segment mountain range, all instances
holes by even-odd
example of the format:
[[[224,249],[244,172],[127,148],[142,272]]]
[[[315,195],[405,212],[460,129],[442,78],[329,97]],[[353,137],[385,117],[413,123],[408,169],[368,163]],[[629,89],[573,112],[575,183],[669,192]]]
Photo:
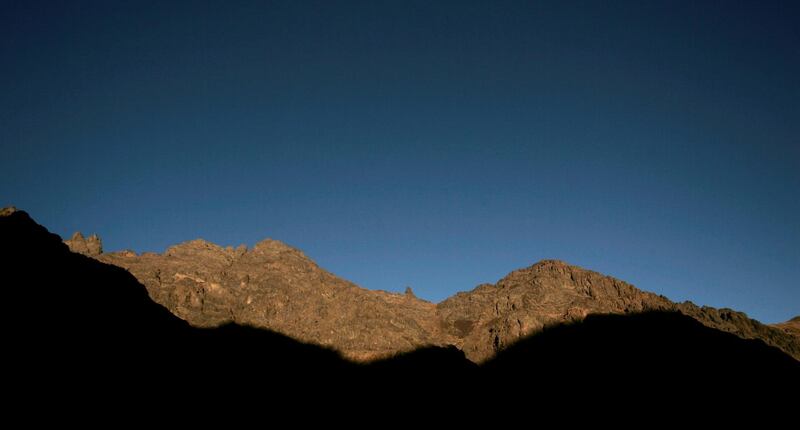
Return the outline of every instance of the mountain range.
[[[135,420],[166,413],[182,420],[239,419],[265,410],[267,419],[375,424],[370,417],[410,423],[425,416],[455,424],[519,419],[508,410],[562,419],[564,409],[577,414],[569,419],[616,422],[621,418],[651,418],[668,406],[672,416],[732,419],[748,413],[759,419],[794,420],[791,393],[800,383],[800,361],[766,341],[790,349],[795,344],[790,325],[770,328],[731,311],[695,308],[700,320],[680,312],[681,306],[616,280],[557,261],[545,261],[512,273],[494,285],[484,285],[435,305],[416,298],[411,291],[401,294],[364,290],[319,268],[299,251],[276,241],[265,241],[250,249],[228,249],[195,240],[169,249],[164,254],[104,253],[99,238],[76,235],[65,243],[20,210],[0,209],[0,257],[4,311],[2,328],[6,411],[30,418],[29,407],[55,412],[59,419],[95,419],[112,412]]]
[[[410,288],[401,294],[362,288],[323,269],[301,251],[276,240],[266,239],[251,247],[224,247],[198,239],[172,246],[162,254],[127,251],[103,253],[101,240],[95,235],[86,238],[77,232],[66,243],[71,250],[128,270],[145,287],[153,300],[196,327],[216,327],[231,323],[273,330],[298,340],[332,348],[353,361],[371,361],[430,346],[440,347],[455,346],[475,363],[484,363],[509,346],[548,327],[582,321],[589,315],[622,315],[656,311],[676,312],[690,317],[711,328],[734,334],[745,339],[759,339],[800,360],[799,318],[773,326],[765,325],[738,311],[696,305],[690,302],[676,303],[663,296],[640,290],[621,280],[556,260],[545,260],[512,272],[494,284],[482,284],[467,292],[461,292],[437,304],[417,298]]]

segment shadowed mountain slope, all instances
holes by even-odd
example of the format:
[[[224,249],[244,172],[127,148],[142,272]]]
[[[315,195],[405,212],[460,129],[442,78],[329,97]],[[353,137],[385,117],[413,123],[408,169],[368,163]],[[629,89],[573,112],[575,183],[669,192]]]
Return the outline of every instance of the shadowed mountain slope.
[[[69,251],[60,239],[32,221],[24,211],[0,213],[0,261],[4,263],[3,280],[6,304],[4,331],[6,364],[16,374],[6,386],[19,402],[28,399],[38,404],[82,402],[107,403],[131,393],[147,393],[148,402],[179,405],[213,401],[215,410],[222,404],[232,409],[269,399],[280,404],[348,408],[369,406],[378,410],[397,409],[387,400],[409,402],[422,408],[457,407],[452,419],[467,421],[476,416],[487,416],[499,405],[534,407],[557,403],[567,395],[586,394],[602,388],[603,395],[592,400],[593,405],[671,397],[662,387],[675,384],[711,386],[715,392],[737,392],[737,398],[751,405],[771,392],[793,389],[800,380],[800,362],[759,340],[747,340],[703,325],[679,312],[632,312],[628,315],[592,315],[568,325],[547,325],[544,330],[512,344],[480,367],[469,361],[456,347],[418,349],[366,365],[344,360],[336,351],[301,342],[271,331],[229,323],[215,328],[196,328],[171,314],[167,309],[149,299],[146,289],[127,271]],[[681,398],[705,399],[708,393],[698,386],[683,393]]]
[[[3,263],[4,311],[4,359],[18,377],[5,386],[23,398],[39,399],[44,393],[64,401],[63,395],[81,399],[83,395],[64,391],[80,385],[86,397],[96,399],[98,393],[126,393],[141,389],[149,397],[181,403],[202,394],[212,397],[264,387],[263,396],[288,402],[296,395],[308,402],[336,402],[342,386],[361,386],[365,402],[377,390],[392,393],[383,384],[390,381],[398,387],[409,387],[436,379],[440,383],[455,384],[476,367],[457,348],[432,348],[407,353],[396,365],[380,361],[371,366],[345,360],[337,351],[303,342],[273,331],[232,323],[210,328],[193,327],[150,298],[146,289],[126,270],[70,251],[60,238],[37,224],[23,211],[4,210],[0,215],[0,259]],[[226,399],[214,399],[215,404]]]
[[[28,365],[39,360],[68,369],[76,375],[111,362],[136,363],[134,375],[159,374],[178,362],[184,370],[215,364],[232,363],[228,356],[247,361],[249,354],[238,354],[236,349],[259,351],[253,358],[265,364],[292,363],[301,358],[315,362],[311,369],[325,369],[345,365],[337,353],[315,346],[302,344],[283,335],[255,329],[230,325],[214,330],[204,330],[193,327],[150,299],[146,289],[128,271],[69,251],[58,236],[49,233],[22,211],[4,212],[0,218],[0,231],[2,239],[0,258],[4,265],[3,278],[6,294],[5,330],[8,338],[12,339],[20,362]],[[273,351],[265,351],[258,343],[281,345]]]

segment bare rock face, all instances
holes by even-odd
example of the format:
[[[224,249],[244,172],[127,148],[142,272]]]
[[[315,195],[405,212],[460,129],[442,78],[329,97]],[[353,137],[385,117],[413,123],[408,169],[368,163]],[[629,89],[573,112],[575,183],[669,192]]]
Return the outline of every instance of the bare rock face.
[[[104,254],[98,259],[127,269],[146,286],[152,298],[194,326],[214,327],[230,322],[275,330],[300,340],[333,347],[349,358],[364,361],[413,350],[426,345],[447,345],[447,336],[442,333],[435,317],[436,306],[413,296],[363,289],[322,269],[300,251],[281,242],[267,239],[257,244],[251,249],[241,246],[237,248],[224,248],[202,240],[195,240],[171,247],[163,255],[153,254],[136,255],[130,252]]]
[[[708,327],[731,333],[746,339],[760,339],[800,360],[800,341],[782,331],[748,318],[744,313],[708,307],[699,307],[690,302],[677,304],[664,297],[640,290],[620,280],[554,260],[545,260],[524,269],[514,271],[494,285],[486,284],[466,293],[459,293],[437,305],[443,331],[458,339],[456,345],[463,350],[468,358],[477,362],[485,361],[523,337],[537,332],[547,326],[580,321],[590,314],[622,314],[652,311],[678,311],[697,320]]]
[[[69,240],[63,242],[69,247],[70,251],[92,257],[96,257],[103,253],[101,239],[96,234],[92,234],[89,238],[85,238],[80,232],[76,232]]]
[[[278,331],[299,340],[334,348],[350,359],[367,361],[429,346],[457,346],[472,362],[484,362],[522,338],[536,333],[549,326],[581,321],[589,314],[629,314],[653,311],[678,311],[712,328],[728,332],[747,339],[760,339],[800,360],[800,339],[793,330],[800,322],[795,320],[776,327],[767,326],[729,309],[699,307],[689,302],[677,304],[664,297],[640,290],[620,280],[555,260],[546,260],[513,272],[494,284],[480,285],[471,291],[459,293],[436,305],[416,297],[409,287],[404,294],[367,290],[325,271],[300,251],[276,240],[265,240],[252,247],[223,247],[198,239],[170,247],[162,254],[126,251],[103,254],[99,239],[77,234],[66,242],[72,250],[126,269],[145,285],[151,298],[195,327],[217,327],[230,322]]]
[[[536,333],[547,326],[583,320],[588,314],[605,313],[617,314],[670,309],[673,304],[664,297],[641,291],[622,281],[555,260],[545,260],[526,268],[511,273],[494,285],[484,284],[467,293],[459,293],[439,304],[438,310],[443,330],[458,339],[456,345],[463,350],[468,358],[477,362],[483,362],[522,337]]]

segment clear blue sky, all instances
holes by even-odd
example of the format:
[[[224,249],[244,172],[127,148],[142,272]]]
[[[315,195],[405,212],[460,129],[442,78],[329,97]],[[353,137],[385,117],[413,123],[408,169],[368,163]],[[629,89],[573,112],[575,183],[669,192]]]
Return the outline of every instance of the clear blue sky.
[[[250,244],[270,236],[302,249],[322,266],[367,288],[400,291],[408,284],[422,297],[434,301],[549,257],[607,273],[674,299],[742,310],[768,323],[800,315],[800,2],[676,2],[372,1],[360,2],[0,1],[0,205],[17,205],[62,237],[77,230],[100,233],[108,250],[162,251],[168,245],[199,237],[225,245]]]

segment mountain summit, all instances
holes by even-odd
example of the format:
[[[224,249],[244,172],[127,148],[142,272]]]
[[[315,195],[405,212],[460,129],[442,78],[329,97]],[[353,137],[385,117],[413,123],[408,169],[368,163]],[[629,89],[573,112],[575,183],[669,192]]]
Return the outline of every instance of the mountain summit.
[[[709,327],[735,334],[746,339],[760,339],[800,359],[800,339],[749,318],[743,313],[732,310],[698,306],[690,302],[674,303],[665,297],[640,290],[623,281],[556,260],[543,260],[529,267],[514,271],[493,285],[485,283],[471,291],[457,294],[440,303],[437,308],[439,317],[446,332],[458,339],[456,344],[473,361],[482,362],[524,337],[539,332],[546,327],[580,321],[592,314],[632,314],[653,311],[676,311],[693,318]]]
[[[302,252],[279,241],[268,239],[260,242],[250,249],[244,246],[226,248],[198,239],[170,247],[162,254],[145,253],[138,255],[129,251],[103,254],[97,257],[101,261],[127,269],[146,287],[151,297],[181,318],[198,327],[215,327],[231,322],[274,330],[302,341],[333,347],[351,359],[364,361],[413,350],[428,345],[446,345],[454,343],[441,329],[436,316],[436,305],[419,299],[412,294],[399,294],[363,289],[322,269]]]

